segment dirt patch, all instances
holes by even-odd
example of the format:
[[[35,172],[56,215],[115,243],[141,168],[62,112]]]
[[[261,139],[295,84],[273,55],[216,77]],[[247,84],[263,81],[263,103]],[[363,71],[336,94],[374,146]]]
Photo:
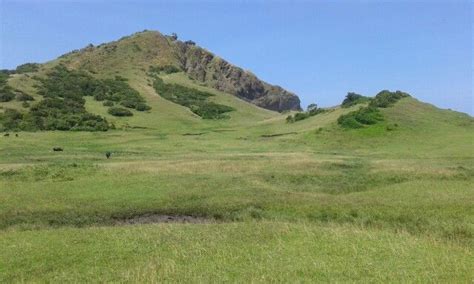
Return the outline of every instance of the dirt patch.
[[[187,215],[177,215],[155,214],[145,214],[147,215],[142,215],[127,219],[117,220],[116,225],[138,224],[142,224],[165,223],[191,223],[196,224],[209,223],[213,221],[212,219],[203,217],[199,217]]]

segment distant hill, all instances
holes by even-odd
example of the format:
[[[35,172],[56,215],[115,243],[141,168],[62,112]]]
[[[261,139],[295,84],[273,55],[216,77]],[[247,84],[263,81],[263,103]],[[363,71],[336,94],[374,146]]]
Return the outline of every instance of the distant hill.
[[[197,82],[235,96],[263,108],[276,111],[295,110],[300,110],[300,100],[296,95],[280,87],[269,84],[260,80],[251,73],[231,64],[219,57],[190,41],[181,41],[175,36],[167,36],[155,31],[144,31],[121,39],[117,41],[100,45],[96,47],[92,46],[64,55],[63,59],[67,65],[99,73],[108,72],[119,69],[142,68],[147,69],[151,66],[167,67],[172,66],[185,73]]]

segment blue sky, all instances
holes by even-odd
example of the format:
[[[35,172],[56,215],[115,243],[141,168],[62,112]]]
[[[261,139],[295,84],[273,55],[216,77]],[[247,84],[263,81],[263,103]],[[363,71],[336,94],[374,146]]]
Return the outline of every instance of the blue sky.
[[[13,67],[26,62],[45,62],[73,49],[80,48],[90,43],[97,44],[118,39],[122,36],[146,29],[167,33],[176,32],[182,40],[190,39],[234,64],[251,71],[264,80],[281,86],[299,95],[304,106],[312,102],[322,106],[332,106],[340,103],[349,90],[371,96],[383,89],[407,91],[417,98],[444,108],[449,108],[474,114],[473,97],[473,5],[471,1],[288,1],[93,1],[89,0],[69,1],[18,1],[0,0],[0,69]]]

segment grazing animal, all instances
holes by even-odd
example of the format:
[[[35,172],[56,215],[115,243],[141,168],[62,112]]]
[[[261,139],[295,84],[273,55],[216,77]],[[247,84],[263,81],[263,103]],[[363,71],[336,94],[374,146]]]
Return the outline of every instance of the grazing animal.
[[[3,135],[5,136],[6,137],[7,137],[11,134],[7,133]]]
[[[19,136],[16,132],[15,137],[19,137]]]
[[[111,156],[111,152],[107,151],[105,154],[107,159],[109,159]]]
[[[58,151],[62,151],[64,150],[60,147],[55,147],[54,146],[53,151],[58,152]]]

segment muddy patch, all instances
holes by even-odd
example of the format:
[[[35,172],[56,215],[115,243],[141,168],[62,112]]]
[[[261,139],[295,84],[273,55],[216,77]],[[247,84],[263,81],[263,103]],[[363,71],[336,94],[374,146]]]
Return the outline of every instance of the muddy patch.
[[[190,223],[197,224],[210,223],[214,221],[213,219],[203,217],[199,217],[188,215],[177,215],[155,214],[145,214],[147,215],[136,216],[132,218],[117,220],[115,225],[139,224],[143,224],[166,223]]]

